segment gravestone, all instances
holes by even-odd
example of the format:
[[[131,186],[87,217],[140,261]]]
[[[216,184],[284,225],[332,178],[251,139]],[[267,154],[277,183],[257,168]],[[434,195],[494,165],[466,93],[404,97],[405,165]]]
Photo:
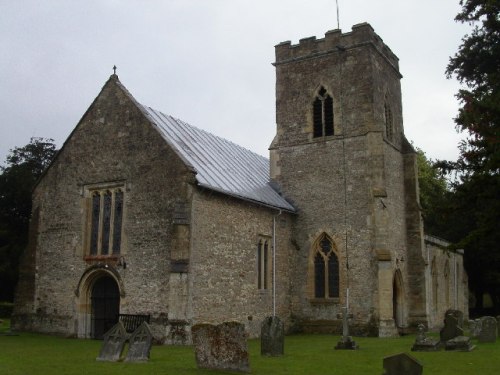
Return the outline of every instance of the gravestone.
[[[418,360],[411,356],[405,353],[398,354],[386,357],[383,360],[383,365],[384,371],[383,375],[423,375],[423,366]]]
[[[338,318],[342,318],[343,322],[343,333],[341,339],[335,347],[336,350],[340,349],[341,350],[355,350],[359,348],[354,340],[353,342],[351,335],[349,337],[349,332],[348,319],[353,317],[352,314],[348,314],[348,310],[347,307],[343,307],[341,316],[339,313]]]
[[[95,359],[98,361],[119,361],[125,345],[127,338],[127,334],[125,329],[122,323],[120,321],[107,332],[104,335],[103,343],[98,357]]]
[[[149,360],[153,337],[150,329],[148,324],[144,320],[139,327],[133,332],[129,339],[129,348],[125,360],[127,362],[146,362]]]
[[[469,320],[469,329],[470,335],[472,338],[476,338],[479,336],[481,329],[481,323],[480,319],[477,319],[473,320]]]
[[[261,355],[274,356],[280,356],[284,355],[284,325],[280,318],[276,316],[271,316],[264,319],[261,328]]]
[[[449,309],[445,312],[445,316],[447,315],[451,315],[455,317],[456,318],[458,322],[458,326],[463,329],[463,316],[464,316],[462,311],[453,309]]]
[[[451,339],[445,342],[445,350],[448,351],[463,351],[467,352],[472,351],[475,347],[471,342],[471,338],[464,336],[458,336],[456,337]]]
[[[197,324],[192,327],[192,337],[195,351],[195,355],[198,368],[212,369],[216,370],[242,372],[250,373],[249,356],[247,345],[247,337],[243,324],[236,322],[226,322],[216,326],[209,324]]]
[[[447,312],[445,316],[444,327],[440,331],[440,341],[444,343],[449,340],[459,336],[463,336],[463,329],[459,325],[459,319],[451,313]],[[457,310],[452,310],[455,311]]]
[[[439,342],[430,338],[427,338],[425,332],[425,327],[423,324],[419,324],[418,327],[418,331],[415,342],[411,349],[413,351],[438,351],[439,349]]]
[[[480,329],[478,337],[479,342],[482,343],[492,342],[496,342],[497,336],[497,320],[493,317],[489,316],[485,316],[480,318]]]

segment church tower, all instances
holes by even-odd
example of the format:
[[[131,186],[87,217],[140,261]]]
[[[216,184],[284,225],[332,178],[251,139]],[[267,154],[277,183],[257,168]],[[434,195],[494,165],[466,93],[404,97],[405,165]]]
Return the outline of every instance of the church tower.
[[[296,251],[291,254],[292,284],[291,312],[306,331],[313,327],[336,328],[341,307],[347,305],[353,316],[353,334],[361,333],[383,336],[391,336],[427,320],[426,286],[424,278],[423,231],[419,208],[415,152],[404,136],[398,59],[368,23],[354,25],[351,32],[329,31],[322,40],[314,37],[302,39],[297,46],[285,41],[276,46],[276,109],[277,133],[270,147],[271,179],[282,194],[294,204],[298,211],[295,221],[293,242]]]

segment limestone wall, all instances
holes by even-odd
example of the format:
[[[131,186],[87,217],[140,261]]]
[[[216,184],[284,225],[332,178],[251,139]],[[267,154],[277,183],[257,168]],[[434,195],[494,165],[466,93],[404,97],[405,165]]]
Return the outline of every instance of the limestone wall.
[[[202,323],[220,323],[226,321],[238,321],[245,325],[251,337],[260,335],[260,327],[264,318],[272,313],[272,268],[271,245],[269,249],[269,259],[268,268],[269,276],[267,289],[258,289],[257,274],[257,246],[260,239],[268,239],[272,245],[273,227],[273,217],[276,221],[276,307],[277,315],[284,320],[289,321],[289,279],[294,277],[290,274],[290,255],[291,251],[290,234],[290,218],[289,214],[255,205],[210,191],[197,190],[193,196],[192,211],[192,226],[189,292],[190,298],[188,315],[193,324]]]

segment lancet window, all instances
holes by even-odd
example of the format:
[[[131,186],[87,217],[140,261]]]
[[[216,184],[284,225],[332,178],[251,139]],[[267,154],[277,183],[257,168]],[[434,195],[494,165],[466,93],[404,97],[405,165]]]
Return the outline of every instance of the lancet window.
[[[324,234],[317,243],[314,253],[314,294],[315,298],[339,298],[339,262],[332,241]]]

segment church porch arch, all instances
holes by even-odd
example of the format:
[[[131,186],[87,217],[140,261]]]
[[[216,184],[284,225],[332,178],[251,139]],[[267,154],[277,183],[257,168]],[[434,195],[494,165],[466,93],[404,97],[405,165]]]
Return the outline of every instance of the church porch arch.
[[[123,282],[118,272],[113,268],[106,265],[96,265],[87,269],[82,276],[75,291],[76,299],[77,323],[77,336],[80,338],[101,338],[104,333],[115,324],[120,309],[120,305],[125,296]]]

